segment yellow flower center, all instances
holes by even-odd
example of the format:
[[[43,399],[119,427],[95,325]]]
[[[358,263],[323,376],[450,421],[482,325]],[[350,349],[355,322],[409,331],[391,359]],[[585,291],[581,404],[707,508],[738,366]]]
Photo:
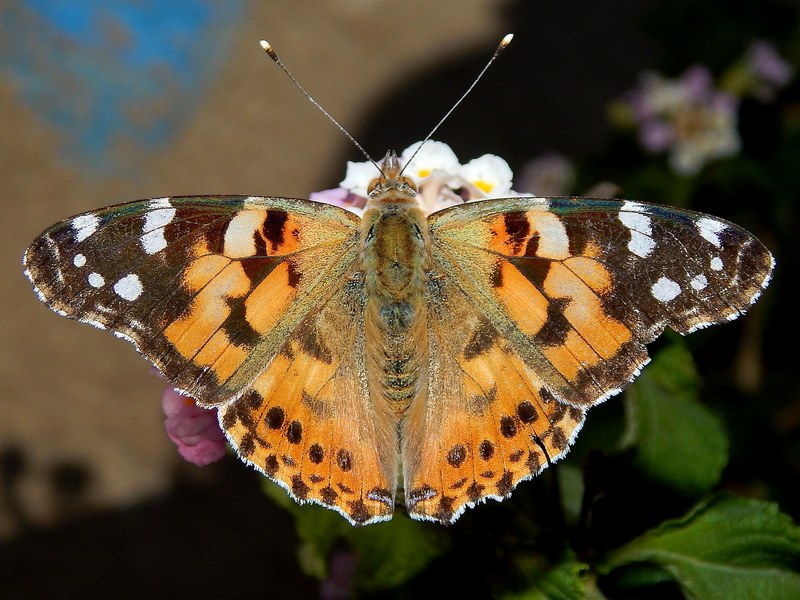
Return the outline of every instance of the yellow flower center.
[[[486,194],[490,193],[494,186],[494,184],[487,182],[483,180],[477,180],[472,183]]]
[[[693,140],[709,133],[713,127],[713,112],[702,106],[692,106],[686,108],[676,115],[675,124],[676,135],[679,140],[684,141]]]

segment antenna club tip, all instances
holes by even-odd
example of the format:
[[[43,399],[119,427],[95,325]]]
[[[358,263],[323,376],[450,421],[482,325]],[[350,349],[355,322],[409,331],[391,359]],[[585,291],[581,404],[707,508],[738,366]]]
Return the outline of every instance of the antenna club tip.
[[[274,59],[276,58],[276,54],[271,44],[267,41],[262,39],[259,43],[262,48],[268,55]]]
[[[500,47],[503,48],[507,47],[511,42],[515,34],[511,33],[507,33],[503,38],[500,43]]]

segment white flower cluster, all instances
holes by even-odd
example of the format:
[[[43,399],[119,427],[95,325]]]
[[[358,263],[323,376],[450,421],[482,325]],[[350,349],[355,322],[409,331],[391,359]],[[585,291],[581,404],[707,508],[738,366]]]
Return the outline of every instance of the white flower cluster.
[[[421,142],[416,142],[404,150],[400,156],[400,164],[404,168],[403,174],[414,181],[418,189],[418,198],[424,211],[428,214],[456,204],[493,197],[515,195],[511,188],[513,174],[507,162],[496,155],[487,154],[462,165],[453,151],[446,143],[429,140],[419,149]],[[362,212],[365,202],[354,201],[353,197],[366,199],[368,185],[378,175],[373,164],[369,162],[348,162],[346,176],[340,184],[349,198],[345,207],[358,213]],[[316,200],[331,201],[322,192],[311,197]]]

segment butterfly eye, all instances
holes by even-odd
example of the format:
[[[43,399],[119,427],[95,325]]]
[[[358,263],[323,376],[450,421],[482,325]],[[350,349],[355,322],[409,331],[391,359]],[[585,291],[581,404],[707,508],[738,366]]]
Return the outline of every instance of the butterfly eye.
[[[374,178],[369,184],[367,188],[367,190],[368,196],[372,197],[376,189],[379,188],[380,184],[380,178]]]
[[[417,187],[413,180],[407,177],[402,177],[399,187],[401,190],[416,193],[417,191]]]

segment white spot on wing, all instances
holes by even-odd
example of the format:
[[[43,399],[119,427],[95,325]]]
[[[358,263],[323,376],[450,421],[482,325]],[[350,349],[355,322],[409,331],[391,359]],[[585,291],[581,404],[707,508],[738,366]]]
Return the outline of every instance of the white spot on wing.
[[[174,217],[176,212],[175,208],[171,207],[167,199],[152,200],[149,207],[159,207],[146,213],[143,228],[143,234],[141,237],[141,244],[146,253],[152,255],[162,250],[168,245],[164,235],[164,227],[170,223]],[[166,202],[168,207],[163,207]]]
[[[90,286],[97,288],[103,287],[105,285],[105,281],[103,277],[99,273],[93,272],[88,275],[87,280]]]
[[[242,258],[256,255],[255,234],[262,226],[266,215],[264,211],[252,210],[243,210],[236,214],[229,223],[226,229],[224,237],[224,250],[227,257],[234,258]]]
[[[85,256],[85,255],[79,253],[74,256],[73,261],[74,266],[79,268],[85,266],[87,260]]]
[[[695,290],[699,291],[704,289],[708,284],[708,280],[704,274],[699,274],[694,277],[690,282],[691,287]]]
[[[631,238],[628,244],[628,248],[630,252],[642,258],[646,258],[651,254],[656,245],[654,240],[652,238],[637,231],[631,230]]]
[[[696,222],[696,226],[701,236],[716,247],[721,247],[721,241],[719,237],[719,233],[726,228],[725,224],[719,221],[705,217],[697,220]]]
[[[543,258],[564,259],[569,257],[569,239],[562,221],[554,214],[543,212],[535,216],[535,227],[540,236],[537,248],[536,255]]]
[[[163,208],[168,209],[172,209],[173,207],[168,197],[164,197],[162,198],[153,199],[148,203],[149,208],[154,209],[159,209]]]
[[[99,226],[100,222],[99,218],[96,215],[90,214],[81,215],[73,219],[72,226],[75,233],[76,242],[81,242],[96,232]]]
[[[652,237],[651,218],[640,212],[627,212],[621,211],[618,216],[619,220],[630,230],[631,237],[628,246],[630,252],[640,257],[645,258],[651,254],[656,245]]]
[[[113,288],[116,294],[122,298],[129,301],[134,301],[140,296],[143,291],[143,287],[139,277],[135,274],[128,274],[115,283]]]
[[[721,271],[723,268],[723,263],[720,257],[715,257],[711,259],[710,265],[711,269],[717,271]]]
[[[140,239],[143,249],[147,254],[152,255],[164,249],[167,245],[163,230],[161,229],[156,229],[143,234]]]
[[[640,232],[647,235],[651,235],[652,231],[651,226],[651,219],[646,215],[639,212],[620,212],[618,218],[625,226],[632,230]]]
[[[651,288],[651,292],[654,298],[662,302],[667,302],[672,300],[680,294],[682,290],[677,283],[666,277],[662,276]]]
[[[621,208],[621,211],[636,212],[646,212],[646,207],[642,204],[637,202],[631,201],[624,201]]]

